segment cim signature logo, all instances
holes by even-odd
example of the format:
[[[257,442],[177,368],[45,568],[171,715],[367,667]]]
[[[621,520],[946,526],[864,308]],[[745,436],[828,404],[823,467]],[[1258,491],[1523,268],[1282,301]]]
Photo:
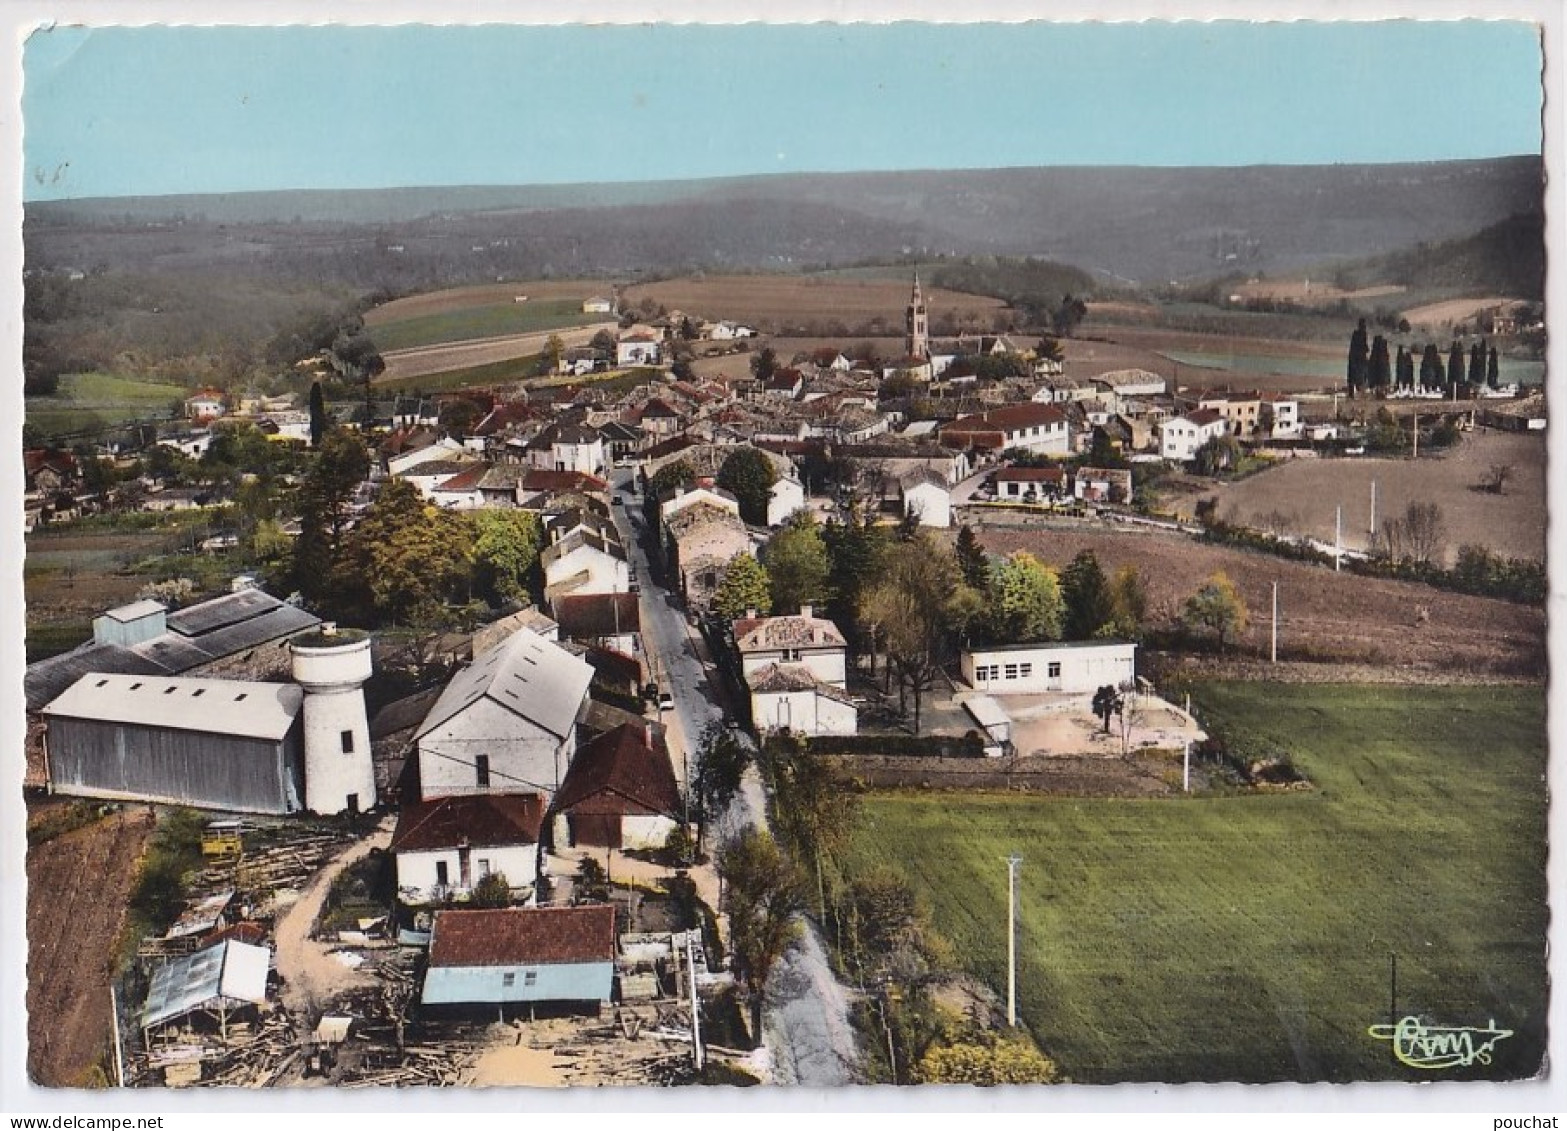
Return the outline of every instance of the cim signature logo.
[[[1493,1047],[1500,1041],[1512,1036],[1514,1031],[1496,1028],[1493,1020],[1485,1027],[1448,1027],[1427,1025],[1418,1017],[1406,1016],[1395,1025],[1372,1025],[1368,1033],[1377,1040],[1391,1041],[1394,1055],[1398,1061],[1410,1067],[1427,1070],[1436,1070],[1470,1066],[1476,1063],[1487,1065],[1491,1064]]]

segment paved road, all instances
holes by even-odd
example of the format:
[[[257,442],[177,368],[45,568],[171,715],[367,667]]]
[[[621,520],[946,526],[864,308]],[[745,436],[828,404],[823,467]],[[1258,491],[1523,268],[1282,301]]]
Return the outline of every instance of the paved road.
[[[812,924],[802,916],[801,939],[774,968],[764,1008],[763,1035],[771,1054],[777,1083],[833,1088],[853,1082],[857,1056],[845,990],[834,978],[824,948]],[[639,495],[630,510],[639,520],[634,527],[623,507],[615,506],[615,518],[642,589],[640,606],[642,639],[661,689],[669,691],[676,705],[665,717],[672,736],[695,748],[708,722],[725,719],[695,647],[695,632],[662,588],[652,583],[644,548],[633,535],[640,532],[641,502]],[[746,772],[739,795],[709,832],[715,844],[749,827],[766,828],[766,798],[760,778],[754,766]],[[618,492],[631,477],[628,471],[615,471],[611,478]],[[687,768],[677,760],[677,774]]]

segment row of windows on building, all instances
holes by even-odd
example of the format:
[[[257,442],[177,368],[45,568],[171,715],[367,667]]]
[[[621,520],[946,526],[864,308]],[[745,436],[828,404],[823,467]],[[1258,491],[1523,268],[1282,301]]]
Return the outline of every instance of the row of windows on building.
[[[1032,662],[1023,662],[992,665],[980,665],[975,668],[976,681],[990,681],[1004,678],[1010,680],[1021,678],[1032,678]],[[1047,678],[1058,679],[1061,675],[1061,663],[1050,661],[1047,665]]]

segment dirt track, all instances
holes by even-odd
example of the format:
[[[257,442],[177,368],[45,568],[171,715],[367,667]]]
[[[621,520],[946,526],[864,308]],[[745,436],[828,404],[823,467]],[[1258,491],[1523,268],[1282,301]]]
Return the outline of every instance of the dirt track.
[[[322,1010],[336,994],[349,989],[376,984],[369,976],[352,971],[330,956],[330,947],[309,938],[332,883],[349,865],[366,856],[375,848],[386,848],[391,839],[392,823],[389,817],[374,835],[354,844],[315,875],[298,900],[277,920],[275,933],[276,968],[284,983],[282,994],[284,1004],[295,1018],[313,1026]]]
[[[125,808],[92,825],[60,836],[30,850],[27,857],[28,896],[27,901],[28,968],[27,973],[28,1075],[37,1084],[52,1087],[81,1086],[110,1045],[110,971],[116,941],[123,927],[129,896],[146,842],[155,824],[149,808]]]

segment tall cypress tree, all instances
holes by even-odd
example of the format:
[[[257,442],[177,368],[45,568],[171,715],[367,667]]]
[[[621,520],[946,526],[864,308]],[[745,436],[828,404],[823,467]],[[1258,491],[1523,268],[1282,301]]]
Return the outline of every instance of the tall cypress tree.
[[[1362,317],[1351,337],[1347,365],[1347,383],[1352,396],[1367,385],[1369,372],[1369,353],[1366,326],[1366,321]]]
[[[1441,387],[1444,381],[1444,374],[1440,355],[1434,343],[1428,343],[1423,351],[1419,374],[1420,387],[1429,389]]]
[[[1499,357],[1497,348],[1492,344],[1489,351],[1487,370],[1487,383],[1491,389],[1499,389]]]
[[[1462,391],[1466,381],[1465,360],[1464,352],[1459,342],[1455,340],[1451,343],[1447,365],[1447,380],[1454,388],[1455,395]]]
[[[1485,380],[1485,367],[1486,347],[1483,339],[1475,342],[1470,351],[1468,367],[1468,379],[1470,384],[1478,386]]]
[[[1391,366],[1386,339],[1381,335],[1377,335],[1373,340],[1370,352],[1369,365],[1369,383],[1378,395],[1385,395],[1392,379]]]
[[[309,398],[310,428],[310,441],[312,449],[319,449],[326,426],[326,413],[324,403],[324,396],[320,382],[316,381],[312,385]]]

